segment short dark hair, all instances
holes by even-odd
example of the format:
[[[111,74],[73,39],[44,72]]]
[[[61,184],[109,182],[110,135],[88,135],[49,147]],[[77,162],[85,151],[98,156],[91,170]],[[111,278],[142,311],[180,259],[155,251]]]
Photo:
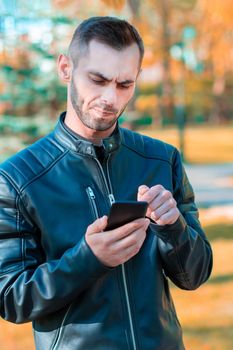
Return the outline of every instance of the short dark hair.
[[[144,46],[143,41],[137,30],[129,23],[125,20],[122,20],[114,17],[104,16],[98,16],[94,17],[91,17],[83,21],[76,29],[73,35],[71,42],[69,46],[68,53],[74,65],[77,63],[79,54],[82,50],[86,50],[90,41],[94,39],[113,48],[117,50],[121,50],[129,46],[134,43],[138,45],[140,56],[140,66],[144,55]]]

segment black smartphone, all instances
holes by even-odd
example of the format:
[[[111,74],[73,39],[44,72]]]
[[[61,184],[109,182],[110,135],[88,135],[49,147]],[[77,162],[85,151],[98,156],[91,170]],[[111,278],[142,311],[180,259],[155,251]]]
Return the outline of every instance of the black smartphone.
[[[110,212],[108,216],[108,223],[106,229],[105,227],[105,231],[114,229],[132,221],[136,219],[145,217],[148,206],[148,203],[144,201],[118,201],[113,203],[110,209]]]

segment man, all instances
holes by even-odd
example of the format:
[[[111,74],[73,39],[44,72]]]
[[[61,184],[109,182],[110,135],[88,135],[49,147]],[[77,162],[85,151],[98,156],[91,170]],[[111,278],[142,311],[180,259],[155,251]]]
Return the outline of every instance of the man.
[[[191,290],[196,288],[206,280],[211,273],[212,259],[211,248],[200,226],[197,210],[193,200],[193,192],[182,167],[179,154],[174,147],[119,127],[117,121],[133,95],[144,52],[142,40],[136,30],[128,22],[110,17],[95,17],[82,22],[74,34],[67,55],[60,55],[58,61],[59,76],[67,85],[67,111],[61,115],[58,124],[53,132],[5,162],[0,169],[0,271],[1,315],[4,319],[17,323],[33,321],[36,348],[40,350],[173,350],[184,349],[180,327],[169,291],[167,278],[171,279],[179,288]],[[115,200],[136,200],[149,202],[147,218],[141,218],[110,231],[105,231],[110,205]]]

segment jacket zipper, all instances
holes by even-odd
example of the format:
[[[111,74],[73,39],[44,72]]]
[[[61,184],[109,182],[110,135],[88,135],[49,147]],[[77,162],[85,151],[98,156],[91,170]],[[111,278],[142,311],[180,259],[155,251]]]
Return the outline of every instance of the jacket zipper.
[[[87,187],[86,189],[94,214],[96,220],[98,217],[98,213],[96,204],[95,199],[95,195],[91,187]],[[59,329],[59,331],[56,336],[52,346],[51,348],[52,350],[56,350],[60,336],[61,336],[62,328],[68,315],[70,310],[73,303],[68,307],[68,308],[63,318],[61,325]]]
[[[108,163],[110,156],[108,156],[107,163],[107,170],[109,185],[108,184],[106,177],[101,164],[97,158],[94,158],[97,163],[101,173],[102,177],[103,178],[106,190],[109,200],[111,206],[115,201],[113,193],[112,188],[110,181],[108,167]]]
[[[62,320],[62,322],[56,335],[52,345],[51,348],[51,350],[55,350],[58,349],[59,342],[64,324],[67,318],[71,308],[73,304],[74,303],[71,303],[66,311],[64,316]]]
[[[124,291],[126,300],[127,310],[129,319],[130,329],[132,340],[133,346],[133,350],[137,350],[135,334],[133,324],[131,308],[129,300],[129,294],[126,276],[125,267],[125,263],[121,264],[121,271],[123,282]],[[95,157],[95,159],[99,166],[106,188],[108,195],[109,200],[111,205],[115,202],[115,197],[114,199],[113,191],[110,179],[109,168],[108,164],[109,162],[110,156],[109,156],[106,163],[107,171],[107,181],[104,172],[100,163]]]
[[[86,190],[91,203],[95,218],[96,220],[98,217],[98,213],[96,204],[95,199],[95,195],[91,187],[87,187],[87,189]]]
[[[126,300],[128,314],[130,326],[131,335],[132,339],[133,347],[134,350],[137,350],[136,342],[135,338],[135,334],[133,326],[132,315],[131,308],[129,300],[128,286],[127,283],[125,269],[125,263],[121,264],[121,269],[123,281],[124,288]]]

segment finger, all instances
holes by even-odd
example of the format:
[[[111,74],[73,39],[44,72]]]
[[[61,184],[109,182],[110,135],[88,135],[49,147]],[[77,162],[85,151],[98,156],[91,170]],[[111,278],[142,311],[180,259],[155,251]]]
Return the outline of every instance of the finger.
[[[146,237],[146,232],[147,228],[142,228],[144,229],[139,229],[135,231],[129,235],[114,243],[114,245],[113,249],[117,251],[123,251],[127,250],[131,247],[135,247],[140,249],[140,248],[144,241]]]
[[[144,238],[141,242],[136,245],[133,245],[129,247],[125,250],[124,257],[124,262],[128,261],[130,259],[136,255],[137,254],[138,254],[143,244],[144,240]]]
[[[109,240],[108,241],[110,244],[120,240],[129,235],[133,232],[137,230],[142,228],[147,229],[148,226],[150,222],[149,219],[145,218],[140,218],[142,219],[137,219],[120,227],[110,231],[105,231],[108,236]]]
[[[146,232],[150,223],[150,219],[146,219],[144,225],[136,230],[130,233],[130,234],[123,237],[117,241],[115,241],[115,245],[119,244],[123,245],[120,247],[125,248],[133,244],[138,242],[136,241],[141,239],[139,238],[146,235]]]
[[[144,240],[142,241],[136,245],[132,245],[122,250],[121,248],[120,253],[116,254],[117,265],[123,264],[124,263],[134,256],[139,252],[144,241]]]
[[[150,204],[164,189],[165,188],[161,185],[156,185],[150,188],[141,195],[140,194],[140,199],[141,201],[145,201],[149,203]]]
[[[162,226],[166,225],[170,225],[176,222],[180,214],[179,210],[176,208],[174,208],[165,213],[157,220],[156,221],[157,224]]]
[[[172,208],[169,207],[165,204],[155,210],[151,212],[150,218],[151,216],[152,220],[156,221],[160,219],[163,215],[169,212]]]
[[[164,191],[164,193],[160,195],[153,201],[152,201],[150,205],[151,213],[155,211],[158,216],[160,216],[164,213],[166,212],[170,209],[177,206],[175,205],[177,204],[175,200],[172,196],[170,192],[166,191]]]
[[[144,227],[135,231],[131,234],[118,241],[110,243],[109,241],[106,241],[107,236],[110,236],[113,231],[114,230],[107,232],[106,231],[101,234],[102,235],[102,242],[105,241],[105,248],[103,248],[106,253],[108,250],[108,255],[111,256],[111,262],[108,266],[117,266],[123,263],[138,252],[140,249],[145,239],[146,235],[146,229],[148,226],[148,221],[146,227]],[[98,236],[99,238],[99,235],[95,235]]]
[[[152,202],[150,206],[151,212],[151,213],[150,217],[155,221],[159,220],[161,216],[165,214],[174,208],[178,208],[176,206],[177,204],[175,200],[170,192],[165,190],[165,191]]]
[[[160,211],[158,209],[151,212],[151,216],[150,214],[151,219],[157,223],[158,223],[158,222],[162,217],[164,215],[167,213],[168,213],[169,209],[165,209],[165,206],[162,211],[158,212]]]
[[[102,232],[105,228],[107,225],[107,217],[106,215],[96,220],[90,225],[88,226],[87,230],[87,234],[89,235],[94,234],[100,232]]]
[[[141,198],[149,189],[149,187],[145,185],[141,185],[140,187],[139,185],[137,199],[140,200],[141,200]]]

